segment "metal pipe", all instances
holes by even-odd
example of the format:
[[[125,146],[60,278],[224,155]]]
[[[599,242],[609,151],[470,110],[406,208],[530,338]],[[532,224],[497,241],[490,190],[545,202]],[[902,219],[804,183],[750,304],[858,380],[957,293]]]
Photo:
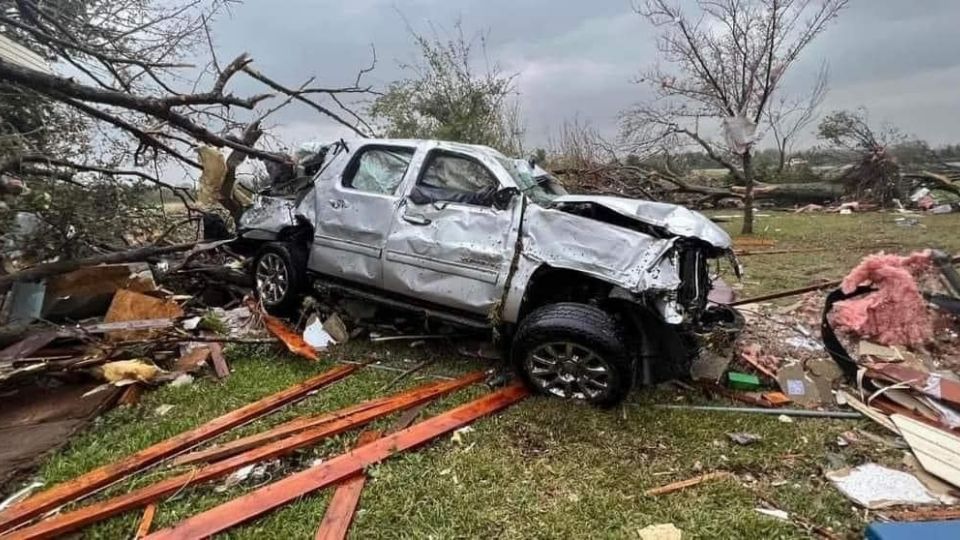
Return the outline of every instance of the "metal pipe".
[[[864,417],[858,412],[832,411],[822,411],[799,409],[755,408],[751,407],[702,406],[683,405],[655,405],[656,408],[681,410],[693,410],[719,412],[736,412],[752,414],[784,415],[789,416],[830,418],[845,419],[858,419]]]

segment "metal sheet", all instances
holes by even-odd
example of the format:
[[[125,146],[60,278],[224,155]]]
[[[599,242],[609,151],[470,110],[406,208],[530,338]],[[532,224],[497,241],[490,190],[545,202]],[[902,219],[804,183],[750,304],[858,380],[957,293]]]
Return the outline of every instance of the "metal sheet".
[[[720,249],[732,249],[732,241],[728,233],[705,216],[699,213],[677,205],[642,200],[608,196],[568,195],[554,199],[554,204],[571,203],[592,203],[602,206],[620,214],[654,226],[661,227],[670,233],[687,238],[699,238]]]
[[[258,195],[254,200],[253,205],[242,214],[239,221],[240,229],[244,231],[243,236],[247,238],[270,240],[276,238],[276,234],[282,229],[296,224],[296,202],[292,199]]]
[[[541,265],[577,271],[634,292],[673,291],[680,285],[680,277],[672,259],[666,256],[676,239],[658,239],[642,233],[561,211],[530,205],[525,212],[522,229],[522,253],[505,298],[502,316],[506,322],[515,322],[519,314],[521,302],[531,276]]]

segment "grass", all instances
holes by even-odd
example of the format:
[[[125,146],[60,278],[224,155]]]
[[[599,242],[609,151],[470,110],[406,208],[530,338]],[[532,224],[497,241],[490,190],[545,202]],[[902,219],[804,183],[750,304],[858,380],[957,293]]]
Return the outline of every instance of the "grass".
[[[756,514],[760,497],[844,536],[859,537],[865,524],[863,517],[822,475],[829,453],[852,466],[869,460],[896,465],[901,455],[868,440],[839,448],[836,436],[857,427],[874,430],[868,421],[801,419],[787,425],[772,417],[657,409],[655,403],[702,403],[704,397],[669,389],[636,391],[622,406],[608,410],[536,397],[479,423],[457,443],[446,437],[418,451],[405,453],[373,468],[351,534],[356,538],[637,538],[636,531],[650,524],[672,522],[685,532],[685,538],[807,538],[807,532],[793,524]],[[44,463],[39,475],[49,484],[66,480],[329,368],[333,361],[376,358],[402,368],[433,358],[436,362],[390,391],[412,387],[431,374],[453,375],[487,365],[458,355],[455,346],[429,343],[415,349],[404,343],[377,346],[361,342],[333,349],[324,362],[315,364],[266,348],[234,348],[227,354],[234,372],[224,383],[203,378],[188,386],[164,387],[147,394],[139,405],[111,410]],[[888,214],[843,216],[775,214],[758,222],[762,236],[776,241],[776,249],[828,247],[828,252],[744,257],[746,295],[766,292],[842,276],[873,244],[894,243],[893,251],[908,251],[933,245],[958,251],[960,216],[924,217],[921,228],[899,228]],[[190,487],[160,505],[154,526],[166,526],[306,466],[317,458],[335,455],[350,447],[357,434],[347,433],[270,465],[265,474],[219,492],[212,488],[223,483]],[[366,368],[294,406],[223,436],[229,440],[304,413],[334,409],[376,396],[397,374]],[[311,495],[224,535],[230,538],[311,538],[328,502],[329,492]],[[738,476],[667,495],[645,498],[643,490],[713,470],[730,470]],[[135,529],[140,513],[131,512],[84,530],[85,538],[128,538]],[[180,471],[156,469],[110,489],[100,496],[118,493]],[[433,414],[481,394],[482,388],[471,388],[432,404],[424,414]],[[764,438],[752,446],[734,446],[725,433],[746,430]],[[174,405],[170,412],[160,417],[155,409],[164,404]],[[376,424],[387,429],[393,418]]]

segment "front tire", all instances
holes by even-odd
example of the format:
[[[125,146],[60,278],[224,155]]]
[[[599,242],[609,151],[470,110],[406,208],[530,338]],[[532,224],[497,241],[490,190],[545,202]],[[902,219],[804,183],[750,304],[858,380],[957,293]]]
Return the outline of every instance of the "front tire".
[[[287,315],[294,312],[299,307],[306,284],[306,255],[303,249],[290,243],[276,242],[267,244],[258,252],[253,265],[254,291],[257,298],[268,312],[275,315]]]
[[[540,393],[570,399],[581,399],[600,406],[611,406],[623,400],[632,386],[635,363],[616,321],[611,315],[596,307],[578,303],[557,303],[541,307],[529,314],[520,324],[512,346],[511,357],[517,369],[528,385]]]

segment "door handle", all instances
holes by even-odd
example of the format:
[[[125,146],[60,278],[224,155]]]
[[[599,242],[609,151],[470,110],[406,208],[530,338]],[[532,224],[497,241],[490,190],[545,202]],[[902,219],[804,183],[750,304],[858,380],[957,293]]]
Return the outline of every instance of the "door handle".
[[[338,210],[343,208],[346,206],[346,202],[342,199],[330,199],[329,202],[330,205],[333,209]]]
[[[402,214],[402,219],[407,222],[414,225],[423,226],[428,225],[432,222],[430,219],[420,215],[413,215],[406,213]]]

